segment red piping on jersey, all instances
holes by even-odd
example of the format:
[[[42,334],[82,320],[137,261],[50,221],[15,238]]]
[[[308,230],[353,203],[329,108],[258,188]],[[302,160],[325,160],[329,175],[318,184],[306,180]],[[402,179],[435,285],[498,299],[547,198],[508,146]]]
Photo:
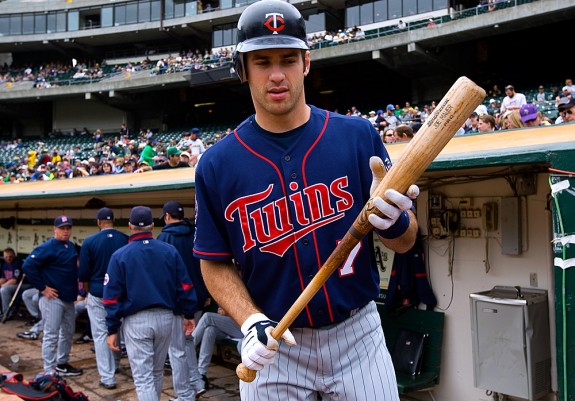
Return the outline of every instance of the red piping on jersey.
[[[247,145],[239,136],[236,128],[234,131],[234,134],[236,138],[247,150],[253,154],[266,162],[272,166],[276,172],[279,178],[284,196],[287,197],[287,193],[284,181],[280,171],[278,167],[270,160],[262,155],[258,153]],[[300,285],[303,291],[305,287],[297,253],[296,245],[294,240],[293,245],[292,245],[296,259],[296,263]],[[308,317],[308,321],[312,324],[311,314],[310,313],[309,308],[306,304],[306,313]],[[292,221],[290,215],[290,223],[293,227]]]
[[[308,187],[307,178],[305,172],[305,167],[307,159],[311,152],[317,144],[322,137],[326,130],[329,119],[329,113],[326,109],[325,113],[326,117],[325,122],[317,138],[314,142],[310,147],[304,156],[302,163],[302,175],[304,183],[304,187]],[[327,305],[330,319],[333,323],[334,321],[333,313],[329,296],[325,282],[323,286],[322,286]],[[316,234],[313,230],[312,234],[314,241],[314,245],[317,259],[318,271],[321,269],[322,265],[320,258]],[[313,323],[310,316],[310,325],[313,326]]]
[[[200,255],[211,256],[232,256],[232,253],[216,252],[207,252],[199,251],[195,249],[193,249],[193,252]]]
[[[102,302],[105,305],[109,305],[117,303],[120,296],[118,296],[109,300],[103,299]]]
[[[183,291],[187,291],[193,288],[193,284],[188,284],[183,282],[181,284],[183,289],[185,290]]]

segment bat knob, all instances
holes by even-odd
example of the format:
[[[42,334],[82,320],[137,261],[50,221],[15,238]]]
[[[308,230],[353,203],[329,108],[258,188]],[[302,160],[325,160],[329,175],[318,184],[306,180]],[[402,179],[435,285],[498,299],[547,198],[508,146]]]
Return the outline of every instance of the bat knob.
[[[240,380],[244,381],[245,382],[252,382],[256,377],[256,371],[248,368],[242,363],[241,363],[237,366],[236,370],[236,374]]]

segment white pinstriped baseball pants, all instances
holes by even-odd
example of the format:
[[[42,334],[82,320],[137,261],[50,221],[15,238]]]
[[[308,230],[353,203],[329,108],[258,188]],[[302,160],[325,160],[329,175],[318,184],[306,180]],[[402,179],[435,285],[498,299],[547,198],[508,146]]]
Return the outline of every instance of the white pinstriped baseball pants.
[[[125,317],[122,326],[131,370],[139,401],[159,401],[162,388],[164,365],[170,342],[174,316],[171,310],[156,308],[141,311],[133,315]]]
[[[265,367],[257,373],[256,379],[250,383],[240,382],[240,393],[242,401],[285,401],[317,401],[317,394],[321,394],[322,401],[399,401],[396,379],[391,357],[387,349],[379,315],[374,302],[371,302],[354,315],[339,324],[317,329],[290,329],[297,342],[297,346],[289,347],[282,341],[274,364]]]
[[[73,302],[65,302],[57,298],[49,299],[42,295],[39,299],[39,305],[44,325],[44,333],[42,343],[42,355],[44,367],[44,371],[50,371],[55,372],[56,366],[60,364],[65,364],[69,362],[69,356],[72,344],[73,335],[75,331],[75,310]]]
[[[190,376],[191,370],[191,366],[197,366],[196,360],[195,349],[187,349],[186,344],[186,338],[183,327],[183,316],[179,315],[175,315],[173,321],[172,335],[168,353],[172,369],[173,385],[178,401],[194,401],[196,397],[196,392]]]
[[[97,367],[101,382],[110,385],[116,383],[115,376],[116,363],[113,351],[107,346],[107,340],[106,311],[101,298],[89,294],[87,300],[87,310],[89,317],[96,358]]]

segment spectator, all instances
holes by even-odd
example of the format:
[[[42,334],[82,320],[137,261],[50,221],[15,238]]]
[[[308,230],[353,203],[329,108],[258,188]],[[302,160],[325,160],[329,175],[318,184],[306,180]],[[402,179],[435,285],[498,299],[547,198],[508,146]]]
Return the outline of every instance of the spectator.
[[[186,151],[182,152],[181,152],[180,156],[180,160],[183,162],[189,164],[187,165],[191,165],[191,159],[190,154]]]
[[[74,306],[78,293],[77,266],[77,254],[74,244],[69,241],[72,231],[72,220],[67,216],[57,216],[54,221],[54,237],[35,248],[25,261],[23,267],[29,281],[41,294],[39,302],[41,313],[44,318],[44,335],[42,343],[42,354],[44,371],[58,374],[62,376],[77,376],[83,373],[82,369],[75,368],[68,363],[72,340],[75,329],[75,311]]]
[[[541,125],[541,118],[535,105],[530,103],[521,106],[519,113],[521,117],[522,122],[524,123],[525,127],[533,127]]]
[[[373,110],[369,112],[369,116],[368,119],[373,126],[377,128],[375,123],[377,116],[376,117],[376,112]]]
[[[565,81],[565,88],[566,86],[569,90],[571,94],[575,93],[575,86],[572,81],[572,79],[568,78]]]
[[[191,136],[189,144],[189,148],[191,159],[192,166],[195,166],[199,160],[199,159],[206,149],[204,143],[202,142],[201,135],[199,128],[192,128],[191,132]]]
[[[479,132],[478,127],[479,119],[479,115],[475,112],[473,112],[470,116],[465,127],[465,132],[466,134]]]
[[[519,110],[513,110],[508,114],[505,120],[506,122],[506,128],[509,129],[513,129],[524,128],[525,126],[521,118],[521,114],[520,114]]]
[[[152,145],[153,145],[153,141],[151,138],[146,140],[146,144],[144,148],[141,153],[139,162],[140,161],[145,161],[148,166],[152,166],[154,165],[154,161],[155,151]]]
[[[497,87],[499,86],[495,84],[495,85],[492,86],[492,88],[488,93],[490,97],[494,97],[496,98],[501,96],[502,94],[501,90]]]
[[[540,85],[538,89],[538,93],[537,93],[535,101],[538,102],[545,102],[547,99],[546,92],[545,94],[545,89],[543,85]]]
[[[402,20],[400,19],[398,22],[397,26],[398,30],[405,30],[407,27],[406,23]]]
[[[421,123],[425,122],[425,121],[429,116],[431,113],[430,108],[429,110],[429,105],[425,104],[420,112],[420,115]]]
[[[495,99],[490,99],[489,104],[487,107],[487,114],[494,116],[498,113],[500,112],[500,108],[498,107]]]
[[[483,114],[479,116],[478,121],[478,132],[490,132],[495,131],[496,127],[496,123],[495,118],[491,115],[487,114]]]
[[[394,133],[394,129],[392,128],[385,128],[387,129],[380,131],[383,132],[382,139],[384,143],[393,143],[395,142]]]
[[[88,237],[84,240],[80,253],[79,278],[89,294],[87,305],[88,314],[90,319],[98,372],[100,376],[100,386],[107,390],[117,388],[114,374],[117,367],[114,355],[107,345],[106,311],[102,300],[103,296],[105,277],[109,261],[113,253],[128,243],[128,236],[114,228],[114,214],[112,209],[104,207],[98,210],[96,214],[96,222],[99,232]]]
[[[502,106],[501,111],[505,112],[509,110],[513,111],[514,110],[519,110],[521,106],[527,103],[525,95],[521,93],[516,92],[513,85],[507,85],[505,88],[506,95],[502,102]]]
[[[138,168],[134,173],[141,173],[146,171],[155,170],[161,170],[179,168],[186,167],[190,167],[190,165],[180,160],[181,151],[175,147],[170,147],[167,151],[168,160],[165,162],[151,166],[144,165]]]
[[[405,142],[410,141],[413,137],[413,130],[410,125],[402,124],[396,127],[394,131],[394,141],[397,142]]]
[[[386,122],[387,123],[385,127],[391,128],[395,129],[400,123],[401,125],[401,119],[397,116],[395,114],[395,108],[392,104],[388,104],[386,107],[386,112],[384,116],[384,118]]]
[[[114,351],[119,352],[118,332],[121,325],[137,395],[139,400],[159,400],[162,388],[164,366],[174,326],[173,322],[175,313],[184,314],[183,324],[179,329],[189,336],[195,327],[193,317],[198,308],[196,295],[182,258],[174,247],[161,241],[154,240],[152,232],[154,226],[151,208],[141,206],[132,208],[129,220],[130,237],[129,243],[112,254],[107,270],[107,281],[104,286],[103,303],[106,309],[106,322],[108,329],[107,345]]]
[[[562,122],[571,122],[575,121],[575,99],[565,97],[559,103],[558,108],[560,115],[562,118]]]
[[[375,122],[375,126],[376,130],[382,130],[386,128],[387,126],[387,122],[385,119],[385,115],[383,111],[384,110],[379,109],[381,110],[377,110]]]

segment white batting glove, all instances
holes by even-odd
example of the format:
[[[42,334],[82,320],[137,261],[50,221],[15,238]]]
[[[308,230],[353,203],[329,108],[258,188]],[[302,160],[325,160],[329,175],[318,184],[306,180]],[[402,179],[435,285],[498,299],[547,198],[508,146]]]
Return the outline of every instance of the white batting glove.
[[[271,335],[271,331],[278,323],[271,320],[263,313],[256,313],[249,316],[241,326],[241,330],[244,335],[241,348],[241,355],[243,364],[251,370],[260,370],[265,366],[274,363],[275,355],[279,347],[279,343]],[[296,344],[295,339],[288,328],[283,334],[282,339],[287,345],[292,346]]]
[[[385,197],[394,204],[388,203],[378,196],[373,199],[373,203],[384,216],[383,218],[371,213],[368,217],[369,222],[376,228],[380,230],[386,230],[393,226],[402,215],[403,212],[411,209],[413,204],[412,200],[416,199],[419,194],[419,189],[417,185],[411,185],[405,195],[400,194],[399,192],[393,189],[389,189],[385,191]],[[376,156],[371,156],[369,163],[373,176],[372,183],[370,189],[370,195],[372,195],[384,177],[386,172],[382,159]]]

